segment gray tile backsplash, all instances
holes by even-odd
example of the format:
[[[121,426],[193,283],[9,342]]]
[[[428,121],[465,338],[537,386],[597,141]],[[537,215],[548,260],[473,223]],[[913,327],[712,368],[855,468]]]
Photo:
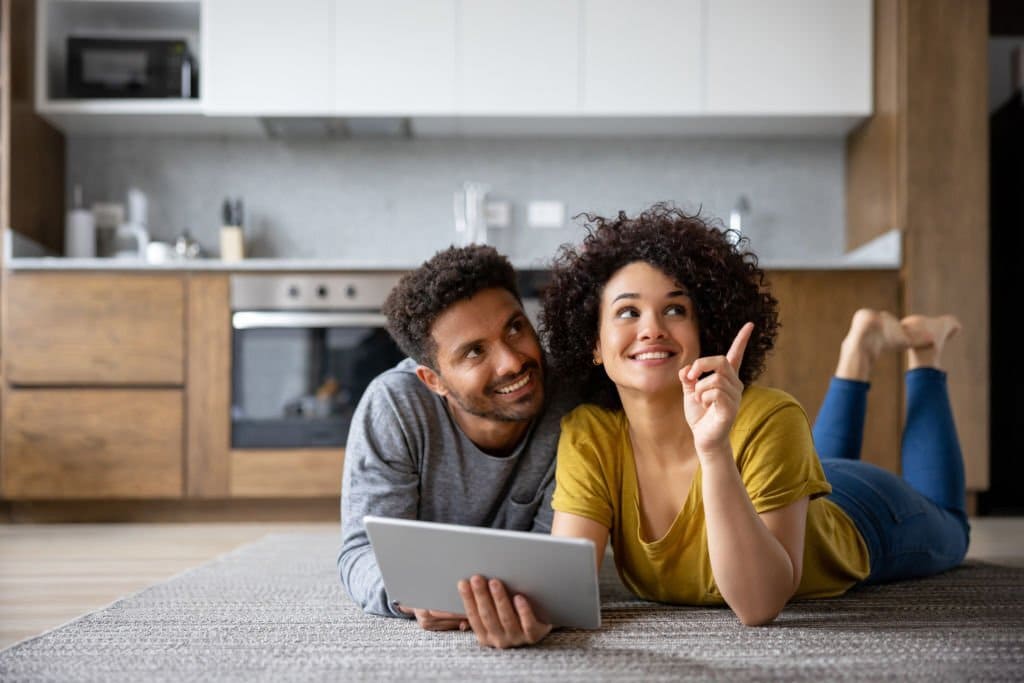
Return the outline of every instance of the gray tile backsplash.
[[[743,226],[761,257],[772,259],[830,258],[842,254],[844,241],[844,143],[842,139],[493,139],[303,140],[180,138],[71,137],[67,145],[67,188],[81,183],[86,201],[123,201],[128,187],[134,184],[148,194],[151,237],[171,241],[187,226],[208,252],[217,253],[221,202],[226,195],[244,197],[249,255],[256,257],[344,259],[416,263],[455,241],[452,195],[466,179],[490,183],[493,197],[512,204],[512,228],[490,230],[490,242],[519,262],[546,262],[561,243],[578,241],[583,231],[572,215],[586,211],[635,213],[657,200],[666,200],[728,220],[729,212],[740,193],[749,196],[752,210]],[[565,201],[570,222],[562,229],[527,229],[526,203],[541,199]]]

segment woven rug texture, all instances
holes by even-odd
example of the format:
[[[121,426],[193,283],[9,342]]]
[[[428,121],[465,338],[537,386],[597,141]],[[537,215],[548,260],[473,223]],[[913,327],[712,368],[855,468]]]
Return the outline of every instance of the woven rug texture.
[[[337,580],[334,561],[339,536],[332,534],[273,534],[63,626],[0,651],[0,681],[412,681],[446,680],[475,681],[838,681],[1024,681],[1024,570],[973,562],[936,577],[881,586],[858,588],[839,598],[791,603],[772,625],[754,628],[743,627],[728,609],[674,607],[637,600],[620,586],[610,561],[602,572],[602,629],[554,631],[540,646],[502,651],[480,648],[470,632],[424,632],[412,621],[365,615],[350,601]]]

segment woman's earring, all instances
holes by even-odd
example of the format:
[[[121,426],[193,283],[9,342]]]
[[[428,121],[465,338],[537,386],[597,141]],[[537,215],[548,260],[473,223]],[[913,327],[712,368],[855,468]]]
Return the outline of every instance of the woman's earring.
[[[601,363],[600,359],[596,356],[595,355],[592,359],[592,364],[595,366],[599,366],[602,364]]]

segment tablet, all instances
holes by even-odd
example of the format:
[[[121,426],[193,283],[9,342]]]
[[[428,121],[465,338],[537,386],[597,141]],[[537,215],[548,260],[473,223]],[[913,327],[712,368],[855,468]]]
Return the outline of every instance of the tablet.
[[[553,537],[545,534],[372,516],[367,515],[364,522],[390,600],[411,607],[464,613],[463,603],[457,589],[457,582],[477,574],[502,580],[511,594],[522,594],[528,598],[539,620],[557,626],[593,629],[600,627],[600,604],[594,545],[589,539]]]

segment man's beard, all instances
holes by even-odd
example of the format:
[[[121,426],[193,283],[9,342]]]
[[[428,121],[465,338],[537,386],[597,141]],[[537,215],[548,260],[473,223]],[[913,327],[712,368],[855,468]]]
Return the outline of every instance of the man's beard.
[[[440,378],[448,393],[448,398],[454,401],[465,412],[474,416],[501,422],[520,422],[532,420],[540,411],[541,404],[534,407],[536,392],[544,390],[542,386],[535,387],[529,396],[524,397],[522,405],[499,406],[487,397],[494,393],[494,388],[508,383],[513,380],[515,376],[501,379],[486,387],[484,396],[467,396],[459,393],[446,383],[443,377]],[[529,370],[533,372],[532,382],[539,382],[542,378],[538,364],[532,361],[523,365],[523,371]]]

